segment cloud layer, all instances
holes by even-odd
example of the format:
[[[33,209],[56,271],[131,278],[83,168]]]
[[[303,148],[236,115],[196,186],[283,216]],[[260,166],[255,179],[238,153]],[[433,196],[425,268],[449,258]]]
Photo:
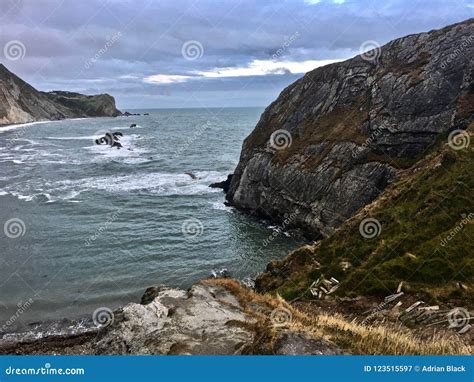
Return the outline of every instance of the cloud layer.
[[[14,39],[23,45],[25,55],[16,60],[7,59],[4,54],[1,61],[11,70],[41,90],[63,89],[91,93],[107,92],[115,96],[120,108],[175,107],[264,106],[273,100],[283,88],[313,68],[357,55],[364,41],[373,40],[383,44],[396,37],[441,27],[474,16],[474,0],[445,1],[433,0],[364,1],[360,0],[229,1],[185,0],[174,1],[90,0],[83,2],[69,0],[0,0],[0,49]]]

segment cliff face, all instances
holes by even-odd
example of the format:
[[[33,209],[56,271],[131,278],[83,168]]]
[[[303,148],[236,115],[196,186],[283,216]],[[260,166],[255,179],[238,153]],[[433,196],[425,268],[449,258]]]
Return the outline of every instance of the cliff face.
[[[343,224],[333,235],[314,244],[298,248],[281,261],[274,261],[268,265],[267,270],[256,279],[256,289],[261,292],[275,292],[289,301],[301,296],[310,297],[309,286],[322,275],[336,278],[340,283],[337,295],[371,295],[386,296],[389,291],[396,291],[400,282],[404,282],[403,290],[408,293],[423,293],[423,301],[457,300],[467,308],[473,305],[474,297],[471,291],[474,286],[473,236],[474,232],[474,204],[472,196],[474,165],[474,151],[469,145],[453,148],[451,142],[443,139],[431,149],[429,154],[409,169],[401,171],[396,181],[385,190],[377,199],[360,210]],[[457,142],[471,142],[474,138],[474,122],[459,136]]]
[[[53,92],[47,93],[38,91],[30,85],[12,73],[4,66],[0,63],[0,125],[31,122],[42,120],[55,120],[67,118],[110,116],[122,115],[120,111],[116,109],[114,98],[107,94],[91,96],[82,95],[77,93],[63,92]]]
[[[54,91],[52,92],[44,93],[47,97],[58,105],[60,105],[72,111],[76,114],[80,114],[83,116],[94,117],[109,116],[114,117],[122,114],[116,107],[114,98],[108,94],[93,95],[91,96],[77,93],[61,91]]]
[[[255,129],[244,142],[240,159],[231,183],[227,198],[236,207],[280,221],[291,215],[290,225],[301,227],[314,237],[329,236],[333,230],[362,207],[376,198],[395,177],[398,169],[413,164],[440,134],[455,129],[464,129],[473,121],[474,99],[473,69],[474,37],[474,18],[442,29],[409,36],[389,42],[378,51],[369,52],[366,57],[358,56],[346,61],[315,69],[284,90],[280,95],[264,112]]]

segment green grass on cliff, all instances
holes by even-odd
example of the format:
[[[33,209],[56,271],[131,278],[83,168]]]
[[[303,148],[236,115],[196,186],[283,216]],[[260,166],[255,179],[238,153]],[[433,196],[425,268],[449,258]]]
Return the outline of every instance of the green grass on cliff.
[[[274,285],[278,293],[288,300],[300,296],[320,274],[335,277],[342,282],[338,294],[386,295],[395,291],[400,281],[404,281],[405,290],[416,292],[425,292],[436,298],[458,297],[472,300],[474,281],[474,210],[472,194],[474,183],[474,151],[472,144],[464,150],[453,150],[447,144],[435,150],[426,158],[400,176],[400,180],[388,188],[372,205],[368,206],[345,224],[329,238],[312,247],[308,246],[295,250],[284,263],[283,268],[290,263],[299,263]],[[358,229],[362,221],[368,218],[376,219],[380,224],[381,230],[379,235],[371,239],[364,238]],[[349,262],[350,268],[343,270],[342,262]],[[460,288],[458,282],[469,288]]]

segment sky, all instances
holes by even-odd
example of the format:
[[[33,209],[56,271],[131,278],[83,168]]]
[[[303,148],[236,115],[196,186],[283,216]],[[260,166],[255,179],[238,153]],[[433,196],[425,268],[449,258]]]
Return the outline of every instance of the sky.
[[[196,107],[230,107],[267,106],[286,87],[308,71],[320,66],[352,57],[374,44],[382,45],[395,38],[442,27],[474,16],[474,0],[292,0],[285,1],[191,0],[0,0],[0,61],[10,70],[41,91],[66,90],[89,94],[108,93],[114,96],[120,109]]]

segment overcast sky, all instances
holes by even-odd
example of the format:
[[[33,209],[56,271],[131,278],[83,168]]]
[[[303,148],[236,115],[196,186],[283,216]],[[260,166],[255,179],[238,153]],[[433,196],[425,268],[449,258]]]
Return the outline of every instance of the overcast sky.
[[[295,0],[289,1],[187,0],[0,0],[0,46],[1,60],[9,69],[40,90],[68,90],[91,94],[107,92],[113,95],[120,109],[138,108],[252,106],[267,106],[283,88],[315,67],[357,55],[363,42],[374,40],[381,45],[395,38],[444,26],[472,17],[474,13],[474,0],[366,0]]]

